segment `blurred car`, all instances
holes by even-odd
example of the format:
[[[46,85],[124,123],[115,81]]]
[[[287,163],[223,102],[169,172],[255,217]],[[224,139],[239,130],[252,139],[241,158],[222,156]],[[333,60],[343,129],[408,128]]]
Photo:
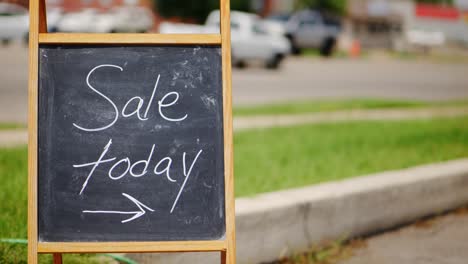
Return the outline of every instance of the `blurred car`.
[[[29,25],[29,14],[27,9],[21,6],[13,4],[7,3],[0,3],[0,38],[2,43],[6,44],[12,41],[17,40],[23,40],[26,42],[28,41]],[[55,32],[58,21],[61,19],[62,13],[60,9],[51,9],[47,11],[47,24],[49,32]]]
[[[28,39],[29,25],[29,17],[28,10],[22,6],[6,3],[0,3],[0,39],[3,44],[6,44],[14,40],[22,39],[26,40]]]
[[[265,18],[264,22],[266,26],[266,29],[269,33],[274,34],[286,35],[286,24],[290,17],[289,15],[285,14],[274,14],[276,15],[272,15]]]
[[[232,60],[234,65],[240,67],[244,66],[247,61],[256,60],[263,61],[266,67],[272,69],[278,68],[283,60],[291,51],[291,47],[289,41],[282,35],[269,33],[267,24],[256,15],[237,11],[231,11],[231,31],[232,53]],[[219,32],[219,24],[220,16],[219,11],[213,11],[208,17],[205,25],[213,30],[211,31]]]
[[[244,67],[248,61],[254,60],[263,62],[267,68],[274,69],[278,68],[285,57],[290,53],[291,49],[289,41],[285,38],[283,34],[273,34],[269,32],[269,25],[262,20],[256,15],[238,11],[231,11],[231,37],[232,59],[233,65],[239,67]],[[159,32],[163,34],[185,34],[193,33],[206,34],[210,33],[215,34],[219,33],[220,29],[220,15],[218,9],[211,12],[207,18],[205,25],[198,25],[178,23],[173,23],[165,22],[160,24]]]
[[[159,25],[159,33],[166,34],[194,34],[215,33],[219,33],[217,32],[209,32],[213,30],[208,30],[206,26],[204,25],[193,24],[181,23],[165,22],[161,22]]]
[[[59,22],[62,18],[63,14],[62,10],[59,8],[48,8],[47,11],[47,22],[48,32],[56,32],[57,30],[57,26]]]
[[[305,48],[318,48],[322,56],[331,56],[341,30],[341,24],[337,19],[329,16],[326,16],[317,11],[311,10],[303,10],[295,13],[289,18],[285,24],[286,30],[286,35],[292,44],[293,53],[298,54]]]
[[[141,33],[149,31],[153,25],[153,17],[151,12],[145,8],[137,7],[117,7],[106,13],[101,13],[94,9],[85,9],[81,11],[67,14],[61,19],[57,26],[57,29],[62,32],[78,32],[101,33],[132,32],[137,32]]]
[[[111,10],[107,15],[105,19],[98,21],[98,24],[103,22],[102,27],[107,26],[107,32],[131,32],[144,33],[148,31],[152,28],[154,23],[153,18],[151,11],[146,8],[142,7],[119,7]]]
[[[68,13],[64,15],[57,25],[57,30],[61,32],[99,32],[99,29],[95,25],[98,15],[97,10],[93,9],[84,9],[81,11]]]

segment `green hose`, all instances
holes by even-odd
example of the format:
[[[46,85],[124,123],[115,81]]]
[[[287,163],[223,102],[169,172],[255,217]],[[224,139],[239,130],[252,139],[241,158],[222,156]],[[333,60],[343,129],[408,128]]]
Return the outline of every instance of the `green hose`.
[[[130,259],[123,256],[112,254],[101,254],[101,255],[110,257],[118,261],[123,262],[129,264],[138,264],[138,263]]]
[[[130,259],[123,256],[112,254],[98,254],[100,255],[109,257],[114,259],[115,260],[128,264],[138,264],[138,263]],[[0,243],[17,244],[27,245],[28,243],[29,242],[25,239],[13,239],[7,238],[9,239],[0,239]]]
[[[17,244],[28,244],[28,241],[25,239],[0,239],[1,244],[2,243]]]

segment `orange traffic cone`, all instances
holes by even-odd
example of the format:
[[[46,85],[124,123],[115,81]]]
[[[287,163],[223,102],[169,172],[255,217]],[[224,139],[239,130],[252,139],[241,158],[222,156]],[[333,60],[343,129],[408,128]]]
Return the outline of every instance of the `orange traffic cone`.
[[[355,58],[360,56],[361,54],[361,46],[359,41],[354,39],[351,45],[349,53],[351,58],[352,57]]]

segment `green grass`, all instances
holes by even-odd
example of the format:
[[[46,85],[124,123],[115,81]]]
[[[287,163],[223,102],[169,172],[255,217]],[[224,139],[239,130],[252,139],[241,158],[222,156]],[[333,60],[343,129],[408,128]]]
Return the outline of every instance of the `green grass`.
[[[1,181],[0,190],[0,239],[5,238],[27,238],[27,150],[25,146],[21,148],[7,149],[0,149],[0,177]],[[27,263],[26,259],[27,249],[26,245],[22,244],[14,244],[0,243],[0,263]],[[102,263],[106,263],[102,257],[98,258],[94,255],[79,255],[73,254],[64,256],[64,262],[68,264]],[[49,255],[41,255],[39,259],[41,263],[52,263],[52,257]]]
[[[1,130],[5,130],[22,129],[26,129],[26,125],[14,123],[0,123],[0,132]]]
[[[26,187],[27,181],[27,152],[26,148],[16,148],[14,149],[2,149],[0,152],[0,175],[1,181],[0,202],[0,209],[2,213],[0,215],[0,238],[26,238],[26,219],[27,213],[25,209],[27,205],[27,191]]]
[[[356,122],[329,124],[309,125],[242,132],[235,134],[235,158],[236,196],[248,196],[260,193],[342,179],[381,171],[405,168],[421,164],[448,160],[468,156],[468,117],[460,118],[419,121],[373,122]]]
[[[308,48],[306,49],[302,49],[301,51],[301,55],[312,58],[321,58],[325,59],[336,58],[348,58],[349,56],[347,52],[345,51],[339,50],[335,50],[332,55],[331,57],[323,57],[320,53],[319,49]]]
[[[248,196],[260,193],[342,179],[387,170],[399,169],[422,164],[448,160],[468,156],[468,117],[419,121],[352,122],[344,123],[311,125],[240,132],[235,134],[235,158],[236,196]],[[0,149],[0,178],[2,183],[0,187],[0,238],[26,238],[27,178],[27,148],[23,147],[11,149]],[[10,245],[0,242],[0,263],[25,263],[26,249],[25,245]],[[98,261],[94,255],[81,256],[75,255],[66,255],[66,263],[92,263]],[[50,256],[41,256],[41,263],[50,263]]]
[[[257,106],[252,106],[236,107],[233,112],[235,116],[269,115],[288,114],[299,114],[336,111],[343,110],[370,109],[410,108],[433,107],[456,106],[468,106],[468,100],[463,100],[443,102],[430,102],[414,101],[396,100],[374,99],[352,99],[348,100],[339,100],[317,101],[302,101],[287,103],[270,104]]]

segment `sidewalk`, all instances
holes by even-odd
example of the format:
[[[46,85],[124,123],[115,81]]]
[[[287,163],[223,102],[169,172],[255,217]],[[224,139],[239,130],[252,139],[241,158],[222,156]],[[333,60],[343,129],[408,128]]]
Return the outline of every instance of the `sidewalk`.
[[[429,264],[464,264],[468,263],[468,210],[464,209],[448,215],[438,217],[390,232],[375,236],[368,239],[365,247],[357,249],[353,252],[353,257],[338,263],[341,264]]]

